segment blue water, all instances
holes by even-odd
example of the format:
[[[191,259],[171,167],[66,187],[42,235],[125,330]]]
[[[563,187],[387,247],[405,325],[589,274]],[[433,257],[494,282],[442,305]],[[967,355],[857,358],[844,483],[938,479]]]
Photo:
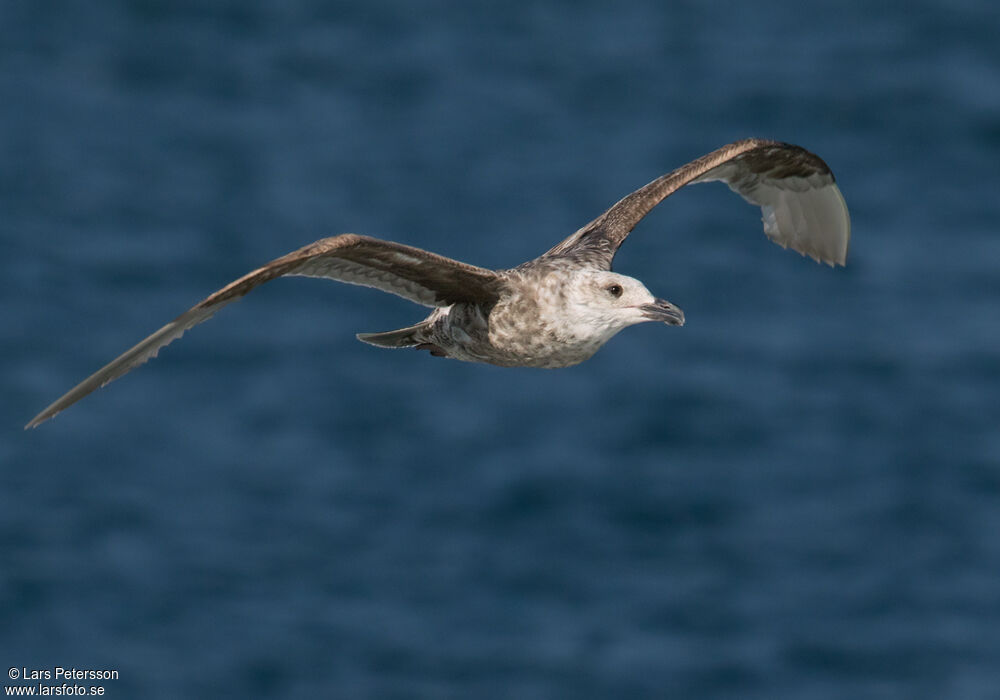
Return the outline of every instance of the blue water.
[[[1000,5],[993,2],[663,2],[597,3],[58,2],[7,0],[0,5],[0,394],[0,663],[9,668],[117,668],[121,679],[103,682],[111,698],[788,698],[1000,698]],[[424,309],[376,291],[302,278],[272,282],[165,350],[158,359],[29,433],[22,424],[77,381],[218,287],[262,263],[323,236],[352,231],[408,243],[488,267],[509,267],[540,253],[646,181],[724,143],[754,134],[803,144],[828,160],[851,209],[854,235],[848,268],[831,270],[767,243],[755,211],[719,184],[684,189],[643,221],[615,263],[687,312],[684,329],[650,325],[626,330],[583,366],[557,371],[496,369],[361,345],[353,333],[391,329],[420,320]]]

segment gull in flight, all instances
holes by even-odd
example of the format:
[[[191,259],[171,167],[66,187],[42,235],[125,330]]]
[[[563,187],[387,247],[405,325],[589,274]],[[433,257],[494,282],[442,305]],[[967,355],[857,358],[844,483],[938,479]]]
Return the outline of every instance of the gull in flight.
[[[426,319],[410,327],[386,332],[357,334],[360,340],[380,347],[425,349],[435,356],[505,366],[552,368],[572,366],[589,358],[614,335],[628,326],[650,321],[683,326],[684,314],[678,307],[651,294],[640,281],[611,271],[612,261],[621,243],[650,210],[685,184],[720,180],[762,211],[764,232],[773,242],[833,266],[845,264],[850,234],[849,212],[829,167],[816,155],[798,146],[761,139],[745,139],[722,147],[659,178],[621,199],[605,212],[542,255],[514,268],[495,271],[470,265],[413,247],[351,233],[325,238],[276,259],[223,287],[94,373],[32,419],[25,428],[37,426],[95,390],[155,356],[159,349],[261,284],[282,276],[320,277],[380,289],[433,309]]]

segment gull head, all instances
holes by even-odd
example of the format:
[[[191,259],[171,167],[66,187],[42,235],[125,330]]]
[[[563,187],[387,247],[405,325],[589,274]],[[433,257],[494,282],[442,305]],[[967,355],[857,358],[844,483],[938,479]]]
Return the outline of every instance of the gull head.
[[[577,323],[592,326],[596,334],[611,336],[629,326],[645,322],[655,321],[677,326],[684,325],[684,314],[678,307],[665,300],[657,298],[637,279],[608,271],[588,270],[579,270],[569,286],[567,297],[569,314]]]

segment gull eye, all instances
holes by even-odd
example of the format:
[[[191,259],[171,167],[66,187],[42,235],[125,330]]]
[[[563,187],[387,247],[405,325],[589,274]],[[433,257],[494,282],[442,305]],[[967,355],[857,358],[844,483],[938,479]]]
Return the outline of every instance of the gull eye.
[[[616,298],[620,298],[623,293],[623,289],[621,285],[617,284],[612,284],[606,288],[609,294]]]

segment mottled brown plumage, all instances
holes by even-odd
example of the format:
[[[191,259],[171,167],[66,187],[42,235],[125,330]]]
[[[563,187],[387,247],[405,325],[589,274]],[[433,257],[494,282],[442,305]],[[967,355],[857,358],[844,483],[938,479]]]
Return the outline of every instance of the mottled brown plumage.
[[[614,255],[631,230],[650,210],[684,184],[721,179],[749,201],[762,207],[765,233],[777,243],[833,265],[845,263],[850,231],[847,209],[829,168],[819,157],[797,146],[750,138],[723,147],[657,179],[619,201],[600,216],[538,258],[509,270],[490,271],[409,246],[353,234],[325,238],[281,257],[223,287],[83,381],[35,417],[26,427],[35,427],[88,394],[156,355],[159,349],[264,282],[283,276],[321,277],[380,289],[434,309],[428,317],[410,328],[357,336],[363,341],[383,347],[417,347],[435,355],[504,366],[565,367],[588,359],[610,338],[625,327],[650,320],[683,325],[683,312],[668,302],[654,297],[640,281],[610,271]]]

